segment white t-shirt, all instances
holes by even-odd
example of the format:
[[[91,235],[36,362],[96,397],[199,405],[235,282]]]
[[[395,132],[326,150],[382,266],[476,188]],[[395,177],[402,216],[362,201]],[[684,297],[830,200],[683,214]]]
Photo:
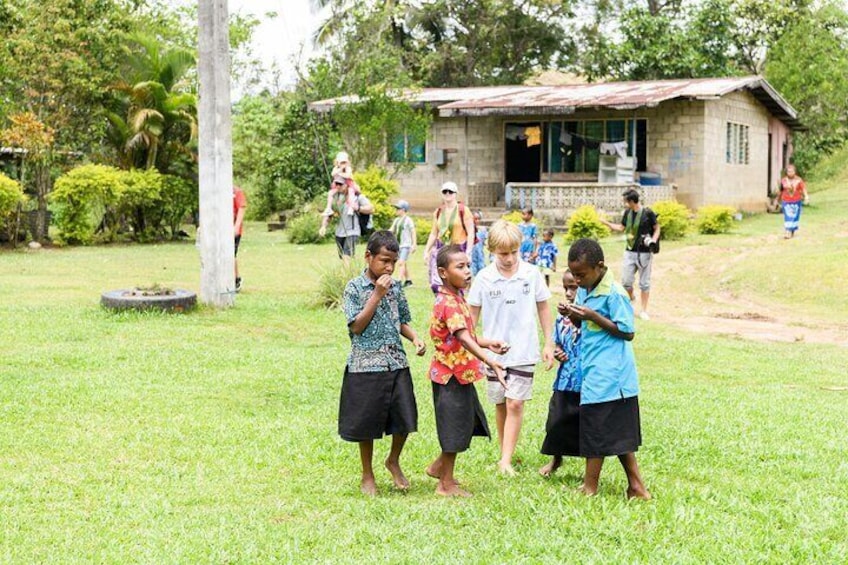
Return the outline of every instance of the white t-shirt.
[[[508,279],[499,272],[494,262],[480,271],[473,282],[467,298],[468,305],[481,307],[481,316],[483,324],[483,336],[489,339],[502,340],[509,343],[511,349],[504,355],[494,355],[494,359],[509,367],[518,367],[524,365],[535,365],[540,359],[540,347],[537,324],[537,302],[546,302],[551,298],[551,294],[539,269],[533,265],[520,260],[517,273]]]

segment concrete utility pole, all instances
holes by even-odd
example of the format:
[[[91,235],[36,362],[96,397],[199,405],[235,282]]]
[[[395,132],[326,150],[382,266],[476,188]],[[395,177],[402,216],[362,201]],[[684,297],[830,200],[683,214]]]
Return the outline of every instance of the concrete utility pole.
[[[200,299],[204,303],[220,307],[228,307],[234,305],[234,240],[233,219],[231,114],[230,99],[228,19],[228,0],[199,0],[199,201],[201,278]]]

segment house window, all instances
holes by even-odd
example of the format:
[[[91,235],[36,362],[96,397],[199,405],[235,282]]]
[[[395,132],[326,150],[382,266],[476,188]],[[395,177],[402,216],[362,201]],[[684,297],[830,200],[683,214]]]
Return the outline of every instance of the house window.
[[[740,164],[745,165],[749,164],[749,126],[732,122],[726,122],[726,163],[731,164]]]
[[[407,133],[403,133],[390,136],[388,146],[388,161],[392,163],[425,163],[426,159],[426,140],[422,137]]]
[[[626,143],[625,155],[636,157],[637,171],[643,171],[647,169],[646,149],[647,145],[646,134],[646,119],[618,119],[616,120],[577,120],[548,123],[546,130],[547,151],[543,163],[543,172],[564,173],[596,173],[599,167],[601,143]]]

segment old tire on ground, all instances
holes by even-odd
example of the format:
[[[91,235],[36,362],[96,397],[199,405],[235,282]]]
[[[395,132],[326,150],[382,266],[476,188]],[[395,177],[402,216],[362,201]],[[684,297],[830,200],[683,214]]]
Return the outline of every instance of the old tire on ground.
[[[162,310],[178,312],[182,312],[192,309],[196,304],[196,293],[182,289],[176,289],[173,294],[147,296],[133,295],[130,288],[104,292],[101,296],[101,306],[116,310]]]

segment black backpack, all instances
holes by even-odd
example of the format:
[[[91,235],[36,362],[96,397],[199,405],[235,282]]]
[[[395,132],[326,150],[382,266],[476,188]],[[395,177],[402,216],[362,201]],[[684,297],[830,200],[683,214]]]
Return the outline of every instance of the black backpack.
[[[357,217],[359,222],[361,237],[365,238],[369,237],[374,231],[372,218],[372,214],[358,213],[357,212]]]

